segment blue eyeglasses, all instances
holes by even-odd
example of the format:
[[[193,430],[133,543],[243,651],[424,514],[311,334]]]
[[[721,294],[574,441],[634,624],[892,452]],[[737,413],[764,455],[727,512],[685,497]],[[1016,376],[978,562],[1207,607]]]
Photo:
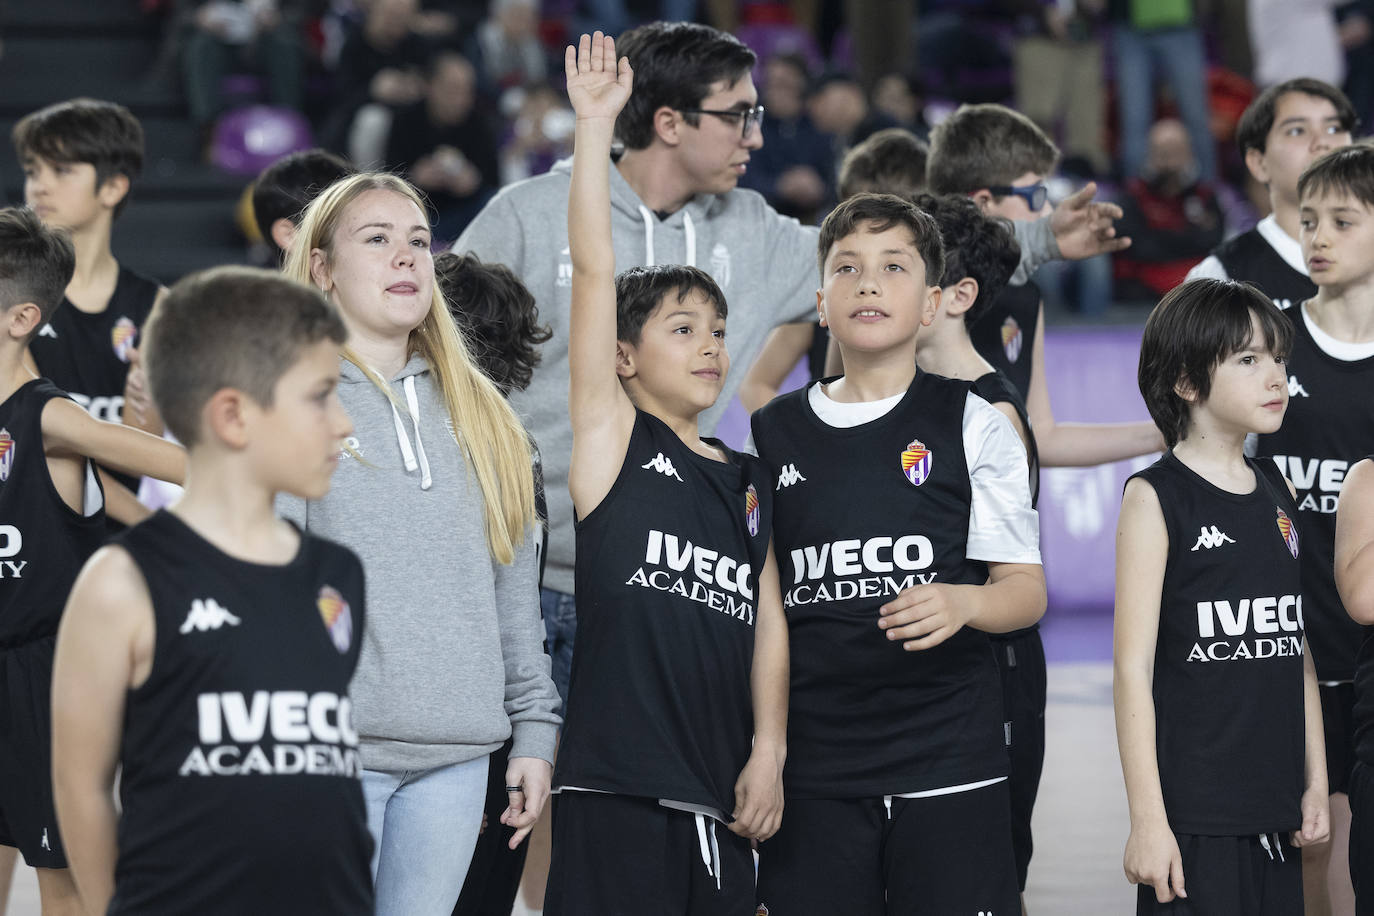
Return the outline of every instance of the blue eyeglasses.
[[[1044,206],[1047,200],[1048,188],[1043,182],[1027,186],[992,186],[988,188],[989,192],[997,196],[1014,195],[1025,199],[1031,212],[1038,213]]]
[[[708,114],[727,120],[733,120],[741,122],[741,140],[747,138],[752,128],[761,124],[765,109],[763,105],[757,105],[751,108],[739,110],[683,109],[679,109],[680,113],[687,114]]]

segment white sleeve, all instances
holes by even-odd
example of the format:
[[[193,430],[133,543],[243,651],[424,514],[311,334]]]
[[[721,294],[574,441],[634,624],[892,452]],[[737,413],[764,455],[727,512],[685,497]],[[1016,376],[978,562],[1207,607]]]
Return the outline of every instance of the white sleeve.
[[[1185,277],[1185,281],[1200,279],[1209,279],[1224,280],[1229,279],[1226,269],[1215,255],[1210,255],[1192,268]]]
[[[972,494],[966,554],[969,558],[989,562],[1040,564],[1038,514],[1031,504],[1028,463],[1024,445],[1008,418],[985,400],[970,391],[963,418],[963,436]]]

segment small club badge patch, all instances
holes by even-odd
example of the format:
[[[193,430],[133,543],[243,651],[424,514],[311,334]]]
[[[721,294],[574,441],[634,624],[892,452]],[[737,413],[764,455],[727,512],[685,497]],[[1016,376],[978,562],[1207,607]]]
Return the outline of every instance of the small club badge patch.
[[[747,488],[745,497],[746,519],[747,526],[750,536],[758,536],[760,523],[760,513],[758,493],[754,485],[750,484]]]
[[[1277,509],[1277,523],[1284,541],[1295,560],[1299,554],[1298,534],[1295,525],[1282,509]]]
[[[10,475],[13,466],[15,443],[8,431],[0,428],[0,482],[6,481]]]
[[[1023,338],[1022,330],[1014,317],[1008,316],[1003,323],[1001,329],[1001,335],[1004,351],[1009,362],[1016,363],[1022,350]]]
[[[113,350],[118,358],[124,362],[129,362],[129,351],[135,346],[138,336],[138,329],[131,320],[126,317],[120,317],[114,326],[111,332]]]
[[[901,462],[902,472],[909,482],[915,486],[920,486],[930,475],[933,462],[933,454],[918,440],[912,440],[901,454]]]
[[[317,600],[317,607],[329,634],[337,650],[342,653],[347,651],[351,645],[353,630],[350,606],[336,589],[326,585],[321,588]]]

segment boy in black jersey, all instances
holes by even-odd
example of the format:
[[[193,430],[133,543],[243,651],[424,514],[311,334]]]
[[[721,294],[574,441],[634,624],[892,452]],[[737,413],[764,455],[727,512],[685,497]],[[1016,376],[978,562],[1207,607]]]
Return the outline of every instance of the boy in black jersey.
[[[1306,264],[1318,293],[1284,310],[1294,328],[1294,345],[1287,367],[1288,409],[1279,431],[1259,436],[1254,454],[1272,459],[1297,488],[1299,519],[1308,547],[1301,559],[1310,643],[1321,693],[1332,816],[1332,844],[1303,853],[1309,902],[1329,903],[1339,912],[1348,910],[1353,892],[1344,860],[1349,821],[1348,780],[1353,760],[1352,681],[1361,632],[1344,611],[1333,577],[1335,514],[1344,474],[1349,465],[1374,449],[1374,243],[1374,147],[1361,143],[1332,151],[1311,164],[1298,180],[1299,235]]]
[[[1116,726],[1132,822],[1123,864],[1129,881],[1138,884],[1137,912],[1261,915],[1302,913],[1302,870],[1296,848],[1325,842],[1329,828],[1326,771],[1316,677],[1304,633],[1304,595],[1299,556],[1314,540],[1299,528],[1293,489],[1272,463],[1244,456],[1245,437],[1278,429],[1288,402],[1284,362],[1292,344],[1292,328],[1271,302],[1250,284],[1201,279],[1183,284],[1165,297],[1147,320],[1139,364],[1139,385],[1150,413],[1172,448],[1161,460],[1127,481],[1118,529],[1114,653]]]
[[[92,418],[46,379],[36,377],[24,364],[25,347],[57,306],[73,270],[74,253],[64,234],[44,226],[30,210],[0,210],[0,373],[0,845],[17,847],[37,871],[44,914],[76,913],[78,904],[53,811],[50,748],[49,691],[54,640],[63,603],[81,565],[104,537],[103,496],[88,457],[134,473],[146,472],[180,481],[185,466],[182,451],[141,432]]]
[[[1271,212],[1253,228],[1224,242],[1188,273],[1187,279],[1209,278],[1242,280],[1253,283],[1284,309],[1313,296],[1317,289],[1310,275],[1301,249],[1298,180],[1304,170],[1321,155],[1350,144],[1359,120],[1352,104],[1339,88],[1318,80],[1302,76],[1268,87],[1246,108],[1237,125],[1237,145],[1252,178],[1267,188]]]
[[[130,366],[137,364],[141,330],[161,289],[156,282],[120,265],[111,251],[112,223],[128,202],[131,184],[143,168],[144,133],[137,119],[122,105],[89,99],[75,99],[43,108],[24,117],[15,125],[11,139],[25,174],[25,203],[48,225],[69,231],[76,253],[76,266],[61,306],[47,319],[28,349],[36,369],[99,419],[130,424],[160,434],[156,421],[140,417],[147,400],[141,391],[125,389]],[[129,490],[137,490],[137,479],[124,475],[104,476],[110,517],[127,524],[141,517]]]
[[[1354,674],[1354,764],[1349,776],[1348,789],[1351,817],[1348,863],[1359,916],[1374,914],[1374,548],[1374,458],[1365,458],[1349,468],[1339,500],[1334,561],[1335,579],[1344,605],[1351,618],[1363,628]]]
[[[638,267],[615,277],[607,165],[615,118],[630,96],[633,73],[599,31],[565,52],[569,95],[578,118],[568,214],[572,264],[569,403],[574,437],[569,481],[577,520],[578,641],[556,771],[552,858],[545,912],[555,916],[636,912],[744,916],[755,912],[751,841],[771,837],[780,819],[787,688],[786,633],[769,546],[771,485],[764,465],[697,434],[697,417],[716,400],[730,364],[724,343],[725,301],[713,279],[693,267]]]
[[[753,416],[754,444],[776,478],[774,531],[789,627],[792,666],[786,780],[788,813],[778,834],[760,848],[759,907],[773,913],[845,914],[1015,912],[1019,907],[1011,834],[1001,688],[987,633],[1012,631],[1036,623],[1046,606],[1035,513],[1030,503],[1025,449],[1007,418],[962,382],[925,373],[915,365],[916,340],[938,310],[944,255],[936,222],[908,202],[890,195],[859,194],[828,215],[820,233],[818,311],[841,350],[847,374],[776,399]]]
[[[125,532],[88,561],[72,591],[58,637],[53,685],[56,802],[83,905],[89,913],[371,914],[370,851],[349,692],[364,623],[363,570],[354,554],[275,517],[272,501],[279,490],[312,500],[325,494],[350,423],[335,394],[345,324],[319,293],[262,270],[221,268],[187,277],[154,309],[146,352],[150,387],[161,417],[189,450],[188,487],[178,504]],[[110,791],[119,766],[122,814],[117,814]]]

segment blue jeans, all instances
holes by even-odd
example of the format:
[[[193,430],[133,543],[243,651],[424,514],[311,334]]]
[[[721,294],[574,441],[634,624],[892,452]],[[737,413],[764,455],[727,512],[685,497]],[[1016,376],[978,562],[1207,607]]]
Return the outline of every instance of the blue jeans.
[[[1121,156],[1124,178],[1139,176],[1146,157],[1148,131],[1154,120],[1154,84],[1157,76],[1167,79],[1190,138],[1202,181],[1216,181],[1215,143],[1210,132],[1205,58],[1201,33],[1195,27],[1144,31],[1118,26],[1112,31],[1121,125]]]
[[[551,660],[551,675],[561,700],[565,719],[568,699],[568,690],[577,624],[575,596],[545,588],[540,588],[541,609],[546,629],[547,650]]]
[[[458,764],[427,770],[390,773],[364,769],[362,781],[369,827],[376,844],[371,865],[376,891],[376,916],[449,916],[458,900],[481,826],[488,772],[487,755]]]

